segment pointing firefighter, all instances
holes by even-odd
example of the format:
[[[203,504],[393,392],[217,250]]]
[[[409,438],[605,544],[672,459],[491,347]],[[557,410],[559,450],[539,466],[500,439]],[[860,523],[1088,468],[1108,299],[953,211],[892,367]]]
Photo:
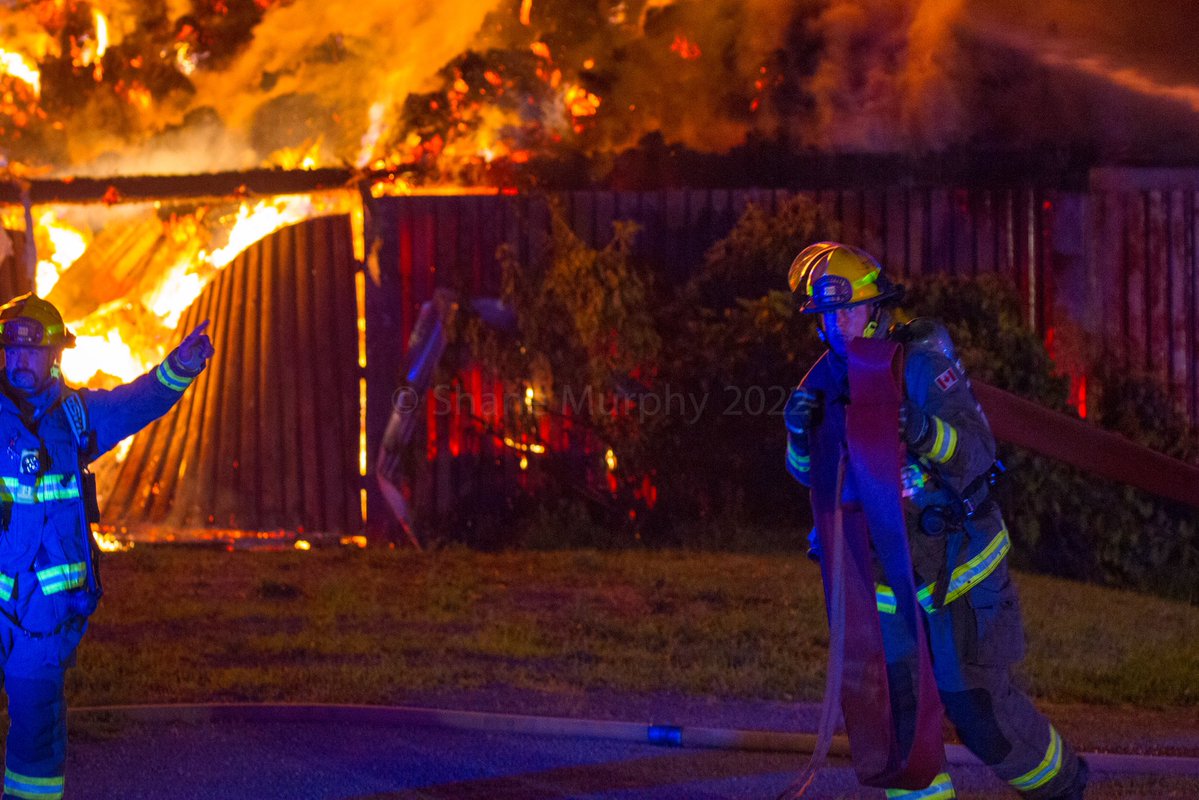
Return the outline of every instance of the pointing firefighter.
[[[205,366],[214,349],[202,323],[155,369],[127,384],[108,390],[76,390],[65,385],[58,365],[63,349],[75,344],[56,307],[29,292],[0,307],[0,339],[5,357],[0,383],[0,481],[0,658],[11,721],[7,740],[3,798],[62,798],[66,752],[65,670],[74,664],[75,652],[101,594],[89,522],[99,521],[90,462],[168,411]]]
[[[869,504],[871,490],[852,477],[861,474],[820,451],[846,452],[847,418],[852,419],[850,388],[851,356],[863,350],[854,340],[873,339],[895,343],[902,356],[902,377],[895,378],[900,440],[898,488],[899,530],[907,532],[904,565],[913,575],[906,594],[914,623],[905,626],[897,613],[897,590],[885,584],[875,541],[866,550],[866,603],[859,607],[880,636],[885,676],[875,678],[888,686],[895,740],[913,739],[921,668],[932,672],[927,682],[965,745],[1000,778],[1030,800],[1070,800],[1083,797],[1088,768],[1011,679],[1011,665],[1024,656],[1024,638],[1017,596],[1005,559],[1011,544],[1001,512],[990,493],[997,471],[995,441],[944,326],[931,318],[897,324],[893,314],[903,289],[887,279],[878,261],[859,248],[823,241],[805,248],[790,265],[789,284],[806,313],[818,315],[819,334],[828,348],[791,396],[784,413],[787,430],[787,469],[796,480],[812,488],[813,508],[818,509],[817,486],[827,486],[830,471],[851,476],[834,484],[835,516],[817,514],[817,529],[823,519],[841,521],[843,510]],[[888,798],[940,800],[957,796],[943,766],[930,783],[897,788],[884,777],[873,784],[887,788]],[[816,529],[811,539],[815,558],[834,541]],[[931,729],[936,738],[936,759],[943,759],[938,720]],[[864,628],[860,626],[843,635],[857,636]],[[918,653],[926,641],[928,657]],[[935,760],[926,775],[937,773]]]

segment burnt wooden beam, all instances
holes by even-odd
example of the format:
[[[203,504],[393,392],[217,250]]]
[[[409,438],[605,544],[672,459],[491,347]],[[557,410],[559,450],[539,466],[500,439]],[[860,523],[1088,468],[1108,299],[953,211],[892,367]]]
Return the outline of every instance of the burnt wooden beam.
[[[375,173],[345,168],[323,168],[311,170],[260,169],[193,175],[120,176],[105,178],[32,179],[28,181],[0,180],[0,203],[22,204],[22,187],[28,186],[30,201],[34,204],[79,204],[102,203],[109,204],[171,200],[268,196],[287,194],[304,194],[348,187],[359,181],[386,178],[388,173]]]

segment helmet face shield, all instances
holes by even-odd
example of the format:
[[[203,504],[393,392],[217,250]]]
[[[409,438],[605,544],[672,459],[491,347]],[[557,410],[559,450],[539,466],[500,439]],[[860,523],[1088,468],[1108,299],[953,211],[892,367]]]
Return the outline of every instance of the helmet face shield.
[[[849,279],[841,275],[828,273],[816,279],[811,286],[810,303],[820,309],[830,310],[847,306],[853,301],[853,286]]]
[[[900,293],[899,288],[887,281],[878,261],[861,249],[834,242],[820,242],[804,249],[792,263],[788,277],[790,288],[796,296],[804,301],[801,310],[806,313],[822,313],[870,302],[880,303],[896,298]]]
[[[51,304],[30,292],[12,300],[0,307],[0,346],[37,347],[50,348],[57,347],[73,347],[76,339],[66,328],[60,312]]]
[[[45,336],[45,327],[38,321],[25,316],[0,322],[0,345],[7,347],[37,347],[44,346]]]

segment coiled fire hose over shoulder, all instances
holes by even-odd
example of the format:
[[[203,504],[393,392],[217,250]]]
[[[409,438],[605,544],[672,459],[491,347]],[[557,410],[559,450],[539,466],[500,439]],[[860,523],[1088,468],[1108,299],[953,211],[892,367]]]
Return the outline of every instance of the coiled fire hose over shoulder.
[[[821,563],[830,628],[830,651],[825,698],[816,750],[801,776],[782,797],[801,798],[827,754],[835,720],[835,703],[840,702],[856,772],[862,784],[890,788],[923,789],[931,783],[945,761],[941,730],[942,711],[932,671],[921,610],[917,599],[903,513],[899,478],[903,452],[899,437],[899,406],[902,399],[902,352],[897,343],[871,339],[854,339],[849,346],[850,401],[846,413],[845,444],[831,425],[821,426],[812,440],[812,504],[823,555]],[[915,724],[911,742],[898,739],[873,576],[876,559],[895,595],[897,616],[915,644]],[[859,502],[845,502],[847,481]]]

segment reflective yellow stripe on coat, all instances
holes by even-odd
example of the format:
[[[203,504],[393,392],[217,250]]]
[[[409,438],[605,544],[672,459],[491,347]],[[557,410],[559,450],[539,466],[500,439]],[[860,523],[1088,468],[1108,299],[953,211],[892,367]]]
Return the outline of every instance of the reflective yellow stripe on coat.
[[[26,505],[49,501],[75,499],[81,496],[79,483],[73,474],[47,474],[39,477],[35,486],[22,484],[17,477],[6,476],[0,479],[0,502],[5,502]]]
[[[173,370],[167,361],[163,361],[155,370],[156,377],[161,384],[174,391],[182,392],[192,383],[193,378],[181,375]]]
[[[954,570],[944,601],[946,605],[963,595],[993,572],[1012,547],[1006,524],[995,536],[983,551]],[[889,586],[878,584],[876,588],[876,602],[880,612],[891,614],[896,613],[896,599],[893,591]],[[927,613],[935,613],[934,597],[937,582],[933,581],[917,590],[917,598]]]
[[[87,583],[87,565],[83,562],[69,564],[56,566],[37,571],[36,576],[44,596],[81,587]]]

